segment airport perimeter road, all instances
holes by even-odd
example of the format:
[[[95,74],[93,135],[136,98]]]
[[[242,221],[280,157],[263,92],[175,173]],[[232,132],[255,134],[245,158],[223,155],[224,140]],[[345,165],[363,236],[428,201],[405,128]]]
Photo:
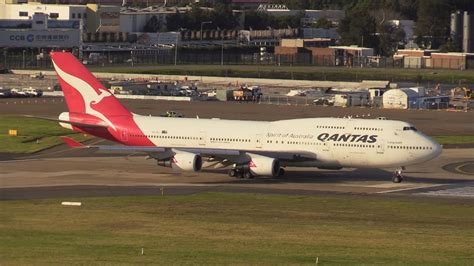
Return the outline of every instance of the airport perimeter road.
[[[144,115],[158,115],[168,110],[172,110],[182,113],[186,117],[214,118],[270,121],[286,119],[321,117],[340,117],[357,116],[367,118],[385,117],[389,119],[400,120],[412,123],[423,132],[429,135],[474,135],[474,123],[471,122],[474,112],[457,112],[422,110],[398,110],[367,108],[356,107],[352,108],[327,107],[308,105],[283,105],[225,102],[180,102],[145,100],[120,100],[132,112]],[[29,98],[25,99],[0,99],[0,115],[31,115],[56,117],[62,112],[67,112],[67,107],[62,98]]]
[[[349,169],[338,171],[330,171],[289,168],[284,178],[258,178],[251,180],[229,178],[224,170],[212,170],[195,173],[182,173],[156,166],[154,160],[147,160],[142,156],[113,156],[92,157],[85,154],[70,157],[69,151],[58,150],[35,157],[0,162],[0,199],[20,199],[35,198],[93,196],[139,195],[182,194],[188,194],[208,191],[251,192],[312,195],[331,193],[339,193],[360,194],[414,196],[430,198],[446,197],[474,202],[474,161],[472,157],[474,149],[448,149],[438,158],[427,163],[407,168],[405,181],[400,184],[391,183],[391,172],[378,169]]]

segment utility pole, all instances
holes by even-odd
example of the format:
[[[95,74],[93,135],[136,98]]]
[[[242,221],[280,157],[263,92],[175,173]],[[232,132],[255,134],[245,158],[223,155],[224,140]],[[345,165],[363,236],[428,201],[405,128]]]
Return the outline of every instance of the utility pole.
[[[174,64],[176,67],[177,63],[178,47],[179,36],[177,33],[176,37],[175,48]]]
[[[207,24],[211,24],[213,22],[211,21],[203,21],[205,22],[201,22],[200,35],[200,39],[202,42],[203,38],[203,25]]]

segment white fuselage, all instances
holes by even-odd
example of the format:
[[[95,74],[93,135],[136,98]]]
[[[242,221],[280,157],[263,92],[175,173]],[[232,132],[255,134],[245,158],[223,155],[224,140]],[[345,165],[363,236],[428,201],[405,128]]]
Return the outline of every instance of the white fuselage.
[[[286,120],[272,122],[208,119],[171,118],[153,117],[134,115],[133,119],[144,134],[155,146],[162,147],[191,148],[224,149],[252,152],[252,151],[272,153],[287,152],[305,152],[313,155],[315,160],[301,162],[288,160],[281,166],[334,167],[378,168],[406,166],[427,161],[434,158],[440,154],[442,149],[439,144],[417,130],[411,125],[405,122],[389,120],[366,119],[317,118]],[[131,137],[141,132],[125,132]]]

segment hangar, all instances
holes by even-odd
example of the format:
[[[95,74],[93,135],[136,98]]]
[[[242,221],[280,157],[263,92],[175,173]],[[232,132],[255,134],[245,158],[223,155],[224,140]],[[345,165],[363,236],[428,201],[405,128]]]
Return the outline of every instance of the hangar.
[[[383,107],[391,109],[407,109],[413,106],[417,106],[417,102],[420,96],[416,91],[410,88],[403,88],[401,89],[393,89],[389,90],[383,94]]]

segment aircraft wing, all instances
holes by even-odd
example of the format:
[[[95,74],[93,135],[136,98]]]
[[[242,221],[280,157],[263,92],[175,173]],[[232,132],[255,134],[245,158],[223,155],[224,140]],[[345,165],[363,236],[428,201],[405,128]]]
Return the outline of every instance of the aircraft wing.
[[[211,157],[233,161],[233,159],[250,154],[256,154],[285,161],[313,161],[317,159],[315,154],[304,151],[283,151],[285,152],[275,151],[245,150],[229,149],[201,148],[173,147],[156,147],[134,146],[112,145],[84,145],[68,137],[61,137],[66,144],[73,148],[79,148],[94,149],[98,151],[109,152],[117,152],[140,153],[148,154],[151,157],[162,160],[171,158],[175,154],[180,152],[186,152],[198,154],[204,157]]]

